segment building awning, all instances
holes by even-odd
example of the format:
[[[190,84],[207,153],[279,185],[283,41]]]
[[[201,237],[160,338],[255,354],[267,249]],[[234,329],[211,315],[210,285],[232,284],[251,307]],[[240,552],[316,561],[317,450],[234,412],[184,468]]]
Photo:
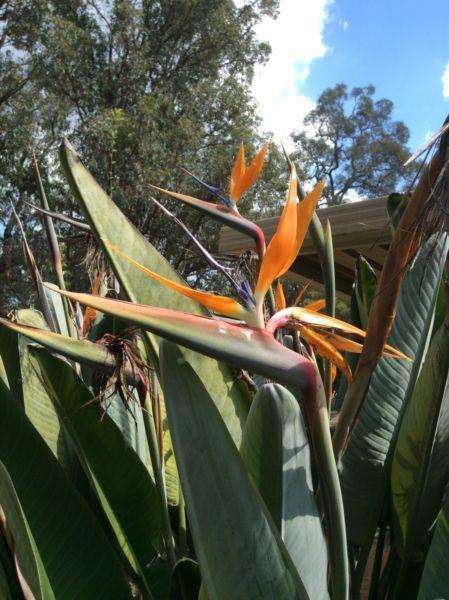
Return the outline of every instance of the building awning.
[[[391,235],[386,207],[386,196],[381,198],[371,199],[318,209],[317,214],[324,227],[330,220],[333,238],[337,293],[342,298],[348,298],[351,293],[356,258],[361,254],[366,257],[374,269],[379,273],[382,267],[391,239]],[[291,279],[303,283],[312,280],[316,283],[317,289],[322,289],[322,277],[319,259],[313,245],[310,235],[307,235],[299,256],[287,276]],[[251,239],[228,227],[223,227],[220,233],[219,248],[220,254],[232,255],[255,249]],[[256,221],[264,232],[268,243],[276,229],[279,217],[271,217]]]

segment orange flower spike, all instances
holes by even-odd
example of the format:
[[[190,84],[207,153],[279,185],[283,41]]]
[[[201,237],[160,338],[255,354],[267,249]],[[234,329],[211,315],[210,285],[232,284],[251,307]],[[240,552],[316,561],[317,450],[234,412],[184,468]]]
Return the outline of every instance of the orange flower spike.
[[[104,240],[105,244],[117,254],[132,264],[147,275],[151,277],[209,309],[217,312],[232,318],[239,318],[244,319],[247,315],[248,311],[240,304],[231,298],[211,293],[195,290],[187,286],[177,283],[158,274],[145,267],[130,257],[106,240]]]
[[[290,255],[286,259],[285,264],[280,275],[285,274],[289,269],[298,256],[308,230],[312,218],[325,185],[325,179],[323,178],[313,189],[313,190],[306,195],[304,199],[297,204],[297,223],[295,244],[292,248]]]
[[[263,167],[265,159],[267,147],[265,143],[262,148],[256,156],[250,165],[246,169],[244,147],[242,144],[231,174],[230,189],[229,195],[232,202],[235,204],[240,198],[253,184],[259,175]]]
[[[321,331],[320,335],[330,343],[337,349],[342,351],[360,354],[364,345],[351,339],[339,335],[335,333],[325,331]],[[410,359],[398,351],[394,350],[391,346],[386,345],[386,346],[381,356],[388,358],[403,358]]]
[[[286,262],[291,255],[296,242],[297,220],[296,216],[297,204],[297,178],[294,166],[292,165],[287,199],[279,221],[277,229],[267,248],[266,252],[260,266],[259,273],[254,295],[257,303],[262,304],[264,298],[272,282],[283,273]]]
[[[246,168],[245,161],[245,155],[244,146],[242,142],[240,148],[240,149],[233,167],[231,174],[230,187],[230,191],[229,193],[231,201],[236,202],[240,198],[243,192],[240,191],[240,183],[245,173]]]
[[[304,307],[311,311],[318,312],[322,310],[325,306],[326,303],[324,299],[320,299],[307,305]]]
[[[278,311],[283,309],[286,308],[286,302],[285,295],[283,289],[282,283],[278,280],[276,291],[275,298],[276,307]]]
[[[341,370],[345,377],[350,381],[352,380],[352,374],[348,365],[339,351],[318,333],[307,327],[300,325],[298,328],[300,334],[304,339],[307,342],[316,349],[317,353],[323,357],[331,361],[337,368]]]

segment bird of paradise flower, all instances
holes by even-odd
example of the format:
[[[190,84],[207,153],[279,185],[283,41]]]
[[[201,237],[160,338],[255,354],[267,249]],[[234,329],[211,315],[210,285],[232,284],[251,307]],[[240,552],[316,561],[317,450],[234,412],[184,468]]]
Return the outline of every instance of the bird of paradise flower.
[[[148,276],[220,315],[243,321],[251,328],[264,330],[272,336],[281,327],[297,330],[302,338],[320,355],[333,363],[350,380],[351,371],[341,352],[360,353],[365,332],[349,323],[318,313],[322,306],[322,301],[307,308],[298,306],[286,307],[282,289],[278,283],[277,296],[278,311],[267,320],[264,305],[265,296],[273,283],[287,273],[298,255],[325,184],[324,180],[320,181],[302,201],[298,201],[296,169],[292,163],[286,200],[276,231],[267,247],[260,237],[261,231],[256,232],[262,255],[256,284],[253,291],[246,281],[235,285],[238,300],[215,293],[197,290],[164,277],[142,265],[107,240],[103,240],[108,247]],[[249,167],[245,166],[244,149],[242,145],[232,170],[229,196],[223,195],[218,188],[213,187],[196,178],[222,200],[224,206],[212,205],[196,198],[152,186],[162,192],[203,210],[207,203],[207,210],[223,211],[227,214],[232,213],[233,217],[246,221],[237,210],[236,203],[255,181],[263,168],[266,146],[261,149]],[[385,346],[384,356],[402,358],[408,357],[390,346]]]

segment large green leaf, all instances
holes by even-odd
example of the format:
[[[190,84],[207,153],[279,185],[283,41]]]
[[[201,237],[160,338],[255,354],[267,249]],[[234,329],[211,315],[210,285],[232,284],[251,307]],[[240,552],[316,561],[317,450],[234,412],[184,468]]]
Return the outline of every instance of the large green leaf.
[[[100,245],[107,256],[125,294],[131,301],[154,306],[160,306],[195,314],[206,314],[196,303],[168,288],[158,281],[147,279],[135,267],[112,251],[104,242],[104,239],[116,245],[139,263],[163,276],[178,282],[183,281],[160,254],[128,220],[85,168],[76,154],[67,144],[62,144],[60,153],[62,166],[68,181],[82,208]],[[239,445],[243,426],[249,407],[249,394],[244,392],[242,386],[235,386],[233,373],[227,366],[219,364],[207,357],[194,357],[191,351],[185,349],[181,350],[191,362],[199,376],[213,398],[235,442]],[[153,333],[145,333],[146,339],[156,365],[159,340]]]
[[[328,566],[326,540],[323,533],[320,516],[315,502],[312,478],[310,449],[306,430],[298,402],[290,392],[278,384],[266,384],[257,393],[252,403],[244,431],[240,452],[254,483],[259,491],[278,529],[310,597],[317,600],[329,597],[327,586],[327,572]]]
[[[209,597],[219,600],[269,598],[288,599],[308,597],[263,502],[250,481],[242,460],[209,394],[195,372],[175,345],[162,341],[160,355],[163,386],[176,457],[194,544]]]
[[[0,459],[1,504],[5,517],[7,526],[12,535],[14,547],[14,557],[21,583],[22,589],[29,589],[37,600],[49,600],[55,598],[49,582],[38,550],[12,481],[6,468]]]
[[[17,332],[13,331],[0,322],[0,379],[18,400],[22,402],[22,392],[19,353],[18,340]]]
[[[16,574],[16,568],[13,561],[13,556],[6,540],[5,535],[1,527],[0,528],[0,598],[7,600],[23,600],[23,596],[21,592],[18,580]]]
[[[405,275],[398,301],[396,315],[388,343],[407,355],[415,361],[381,359],[376,368],[354,432],[340,465],[342,491],[344,500],[349,542],[363,547],[366,551],[371,545],[389,487],[391,458],[400,423],[400,418],[415,385],[429,339],[436,298],[448,247],[447,236],[441,236],[436,243],[433,238],[426,243]]]
[[[32,348],[30,352],[32,365],[45,388],[63,419],[63,423],[76,447],[81,461],[85,466],[107,516],[127,557],[145,579],[151,580],[151,564],[157,558],[161,544],[162,521],[159,502],[155,486],[144,464],[133,449],[125,440],[119,428],[97,402],[92,402],[92,394],[67,363],[50,355],[44,349]]]
[[[45,441],[68,475],[72,475],[75,468],[75,463],[73,450],[69,445],[64,431],[61,425],[60,418],[43,384],[30,363],[29,348],[29,340],[25,337],[19,335],[20,361],[24,410],[26,415]],[[45,321],[41,313],[28,309],[18,311],[18,318],[21,323],[34,327],[47,328]]]
[[[447,327],[443,324],[432,340],[427,355],[412,396],[405,410],[393,456],[391,472],[391,485],[395,549],[403,560],[413,560],[435,521],[438,515],[449,474],[449,383],[448,379],[449,361],[449,337]]]
[[[70,483],[48,447],[22,412],[18,404],[4,385],[0,385],[0,459],[10,479],[55,598],[69,600],[77,598],[90,599],[129,598],[129,590],[124,578],[120,564],[105,535],[82,498]],[[6,505],[11,490],[4,477],[0,482],[0,503],[4,508],[7,521],[11,514]]]
[[[428,554],[425,563],[418,596],[418,600],[444,600],[449,598],[449,571],[448,567],[449,563],[449,494],[446,492],[446,497],[441,511],[438,518],[436,528]]]

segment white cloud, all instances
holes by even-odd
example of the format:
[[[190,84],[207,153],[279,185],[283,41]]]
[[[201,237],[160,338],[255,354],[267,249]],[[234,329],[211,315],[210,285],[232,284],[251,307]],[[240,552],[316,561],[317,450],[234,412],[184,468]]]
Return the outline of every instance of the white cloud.
[[[259,113],[263,120],[263,129],[271,131],[286,143],[290,143],[289,135],[293,129],[300,128],[303,118],[314,106],[314,101],[301,92],[301,85],[309,75],[312,61],[325,55],[328,49],[323,42],[323,31],[328,15],[328,8],[333,0],[281,0],[279,14],[276,20],[266,19],[258,25],[256,30],[258,38],[269,42],[272,49],[269,61],[266,65],[259,65],[256,69],[253,87],[253,92],[259,105]]]
[[[442,94],[444,98],[449,98],[449,62],[448,62],[445,67],[443,74],[441,78],[442,86]]]

